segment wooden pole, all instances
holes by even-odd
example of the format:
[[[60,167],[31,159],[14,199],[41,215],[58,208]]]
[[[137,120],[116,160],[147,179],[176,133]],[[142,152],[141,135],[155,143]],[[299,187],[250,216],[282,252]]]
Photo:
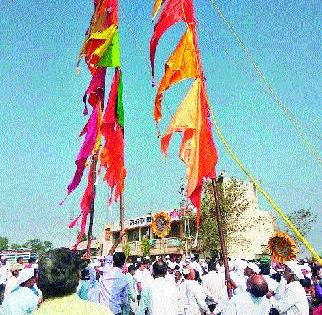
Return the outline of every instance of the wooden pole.
[[[98,155],[97,153],[93,156],[92,163],[93,163],[92,176],[93,188],[92,186],[93,192],[93,198],[91,206],[90,219],[89,223],[88,232],[87,239],[88,237],[87,244],[87,257],[90,258],[91,250],[91,246],[92,234],[94,218],[95,199],[96,189],[96,168],[98,159]]]
[[[229,268],[228,266],[227,251],[223,229],[222,225],[222,221],[220,208],[219,199],[218,189],[216,181],[212,178],[212,184],[215,202],[215,213],[217,221],[218,230],[221,248],[225,271],[225,278],[227,287],[227,291],[229,299],[232,297],[232,291],[230,281]]]
[[[124,233],[125,229],[125,211],[124,200],[124,196],[123,191],[120,195],[120,220],[121,234]],[[125,240],[123,237],[122,242],[123,252],[125,249]]]

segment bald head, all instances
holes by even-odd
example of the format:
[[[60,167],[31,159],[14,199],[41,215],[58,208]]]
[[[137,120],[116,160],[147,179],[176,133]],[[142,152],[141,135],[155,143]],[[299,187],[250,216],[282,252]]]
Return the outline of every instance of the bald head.
[[[257,297],[261,297],[265,296],[268,292],[268,285],[265,279],[260,275],[253,275],[253,276],[249,278],[249,286],[250,292],[253,296]]]

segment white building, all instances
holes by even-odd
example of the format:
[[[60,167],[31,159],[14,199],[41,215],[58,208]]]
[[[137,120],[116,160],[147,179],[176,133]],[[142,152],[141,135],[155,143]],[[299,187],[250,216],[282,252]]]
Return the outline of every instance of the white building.
[[[237,229],[228,235],[227,240],[227,248],[229,257],[234,258],[254,259],[258,255],[262,254],[263,249],[267,248],[268,241],[274,231],[274,218],[272,214],[267,211],[264,211],[259,209],[257,193],[254,185],[250,182],[240,182],[241,184],[240,188],[246,200],[247,204],[245,212],[241,213],[237,216],[233,216],[231,220],[235,220]],[[223,181],[223,185],[228,184],[231,179],[229,177],[225,177]]]

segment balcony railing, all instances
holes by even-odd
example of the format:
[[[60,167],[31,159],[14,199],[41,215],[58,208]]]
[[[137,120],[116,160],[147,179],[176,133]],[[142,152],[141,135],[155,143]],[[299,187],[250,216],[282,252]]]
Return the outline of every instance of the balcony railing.
[[[182,254],[182,249],[183,251],[185,241],[178,239],[180,238],[170,237],[172,238],[155,239],[151,239],[151,247],[150,254],[153,255],[159,255],[176,253],[177,254]],[[142,256],[141,245],[140,247],[141,243],[140,241],[131,241],[133,242],[128,242],[130,250],[130,256]],[[117,249],[119,250],[121,249],[120,245]]]

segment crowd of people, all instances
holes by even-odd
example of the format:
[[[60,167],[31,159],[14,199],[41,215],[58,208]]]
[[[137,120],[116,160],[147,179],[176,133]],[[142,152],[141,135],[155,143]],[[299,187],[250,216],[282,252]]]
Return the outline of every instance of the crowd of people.
[[[228,261],[229,281],[225,280],[225,269],[220,259],[199,259],[198,255],[177,255],[136,258],[130,263],[126,263],[126,258],[123,252],[110,251],[109,255],[91,260],[85,260],[69,249],[62,248],[53,250],[40,257],[38,262],[32,259],[25,265],[22,259],[11,265],[2,257],[0,263],[0,314],[11,315],[23,315],[27,314],[46,315],[64,314],[69,315],[103,315],[107,314],[122,315],[195,315],[212,314],[235,315],[261,315],[278,314],[295,315],[322,314],[322,271],[319,265],[303,261],[291,261],[281,264],[258,263],[241,259]]]

